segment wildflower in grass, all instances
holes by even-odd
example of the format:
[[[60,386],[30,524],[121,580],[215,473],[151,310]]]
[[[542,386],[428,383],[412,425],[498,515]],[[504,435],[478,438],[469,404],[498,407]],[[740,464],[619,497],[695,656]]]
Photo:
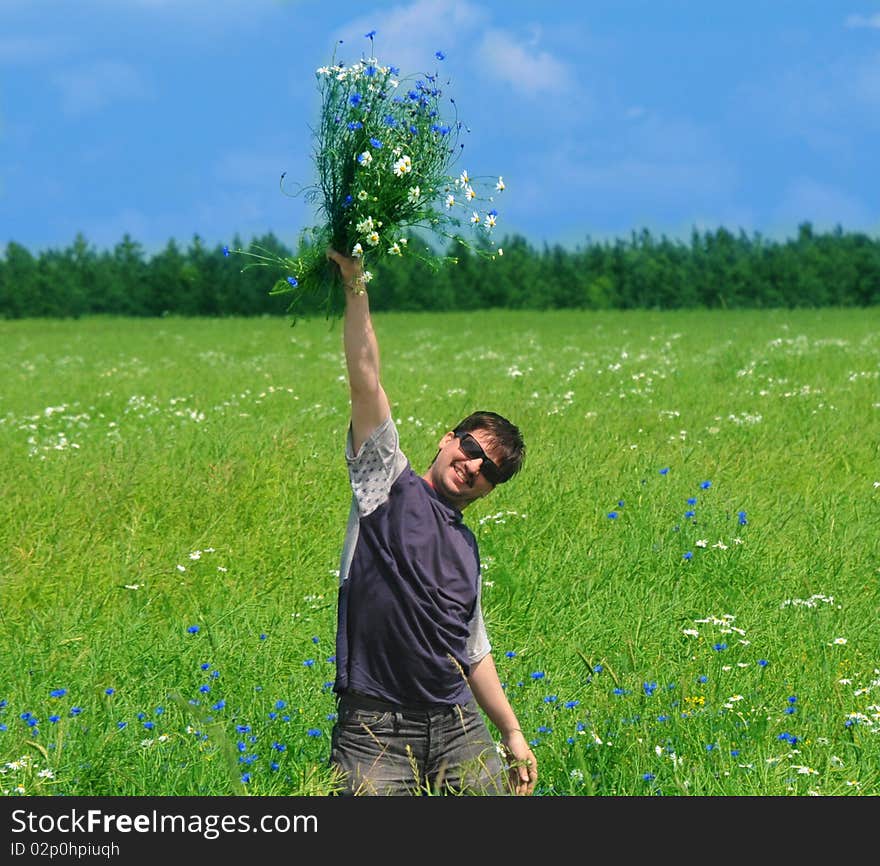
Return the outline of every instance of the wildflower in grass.
[[[607,514],[609,519],[617,519],[618,515],[618,511],[612,511]]]
[[[667,475],[669,471],[669,467],[664,467],[659,470],[659,474],[663,475]]]
[[[600,664],[596,664],[593,668],[593,672],[596,673],[602,673],[604,669],[602,665]]]
[[[458,119],[454,98],[448,97],[435,74],[408,75],[372,56],[372,37],[369,56],[349,62],[333,58],[315,71],[320,103],[318,122],[313,125],[313,163],[317,173],[313,183],[299,186],[307,201],[314,204],[318,223],[302,232],[296,253],[285,257],[258,245],[232,251],[251,258],[246,267],[266,267],[292,274],[298,281],[296,288],[287,284],[283,276],[275,281],[269,294],[291,294],[290,310],[295,312],[305,294],[317,295],[329,316],[343,313],[344,297],[337,271],[326,266],[325,251],[329,246],[345,253],[361,242],[363,258],[377,261],[390,253],[406,228],[415,227],[461,244],[483,258],[495,258],[480,242],[471,245],[457,230],[464,220],[453,199],[459,196],[477,207],[477,198],[490,202],[506,188],[502,177],[472,177],[466,170],[457,175],[453,169],[465,144],[461,140],[469,128]],[[365,234],[356,228],[368,204],[376,221],[377,243],[365,244]],[[421,245],[410,253],[433,267],[455,259],[451,256],[433,253],[428,246]],[[497,212],[472,224],[481,241],[497,220]],[[433,64],[446,56],[439,50],[427,59]]]
[[[643,781],[648,782],[652,781],[656,778],[654,774],[649,772],[642,774],[642,777]]]
[[[541,671],[537,671],[530,674],[531,678],[535,680],[542,679],[545,677],[545,672]]]
[[[125,721],[118,721],[117,724],[117,728],[121,730],[125,728],[126,728],[128,723]]]
[[[643,682],[643,690],[646,696],[652,696],[657,688],[657,682]]]
[[[280,710],[285,708],[287,703],[283,700],[277,700],[275,704],[276,709]]]
[[[695,515],[695,511],[693,510],[688,510],[684,512],[684,517],[687,519],[693,518]]]
[[[686,551],[683,555],[683,560],[688,560],[692,559],[693,555],[692,551]]]
[[[303,661],[303,666],[307,667],[311,667],[315,665],[315,660],[313,659],[308,659]]]
[[[222,250],[224,257],[228,257],[230,255],[230,251],[228,245],[224,245],[222,249]]]
[[[829,644],[830,646],[837,645],[845,645],[847,642],[847,638],[843,637],[837,637]]]
[[[578,706],[580,702],[579,700],[570,700],[564,703],[565,708],[570,709],[574,708]]]
[[[557,702],[559,696],[555,695],[549,695],[544,697],[544,702],[547,703],[553,703]]]
[[[217,711],[224,709],[226,705],[225,699],[220,699],[213,705],[212,705],[211,709]]]
[[[759,659],[757,663],[761,668],[765,667],[769,665],[769,661],[765,659]]]
[[[720,652],[726,650],[728,647],[727,643],[715,643],[712,648],[716,651]]]
[[[83,707],[75,706],[70,709],[70,715],[75,716],[80,715],[83,711]]]
[[[63,688],[53,689],[55,690],[50,691],[50,696],[58,698],[67,695],[67,690]]]
[[[748,522],[747,517],[745,511],[738,511],[738,523],[741,525],[746,525]]]
[[[187,628],[188,633],[192,634],[196,634],[200,631],[200,627],[197,625],[192,625]]]
[[[687,499],[687,504],[691,506],[697,505],[697,501],[698,501],[696,497],[691,497]]]
[[[700,487],[702,489],[707,489],[711,487],[712,482],[708,480],[701,482]]]
[[[683,629],[682,632],[685,636],[695,637],[699,637],[699,631],[695,629]]]
[[[143,727],[148,730],[152,730],[155,726],[155,723],[149,720],[144,722],[143,723]]]
[[[52,715],[47,719],[52,723],[56,723],[60,720],[60,716],[58,715]]]
[[[115,689],[113,687],[109,687],[105,689],[105,694],[109,696],[111,696],[115,693]]]
[[[307,736],[315,738],[322,736],[322,731],[317,728],[311,728],[307,730]]]
[[[706,675],[699,675],[701,676],[697,677],[697,682],[702,683],[706,683],[708,680],[708,676]]]
[[[517,654],[516,653],[516,652],[512,650],[508,650],[505,654],[507,658],[515,658]]]

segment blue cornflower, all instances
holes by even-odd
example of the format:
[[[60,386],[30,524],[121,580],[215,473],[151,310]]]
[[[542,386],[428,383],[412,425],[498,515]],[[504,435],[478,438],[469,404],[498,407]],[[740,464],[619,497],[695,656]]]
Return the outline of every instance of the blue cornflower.
[[[52,723],[56,723],[60,720],[60,716],[58,715],[52,715],[47,719]]]
[[[261,633],[259,636],[259,640],[264,641],[267,639],[267,634],[265,633]]]
[[[201,628],[197,625],[192,625],[187,628],[188,633],[193,634],[198,633],[200,629]]]
[[[613,694],[618,696],[622,696],[627,694],[626,690],[620,687],[616,687],[613,691]]]
[[[359,93],[355,93],[350,96],[349,100],[352,106],[356,106],[362,101],[362,97]]]
[[[322,730],[315,728],[311,728],[307,730],[307,736],[315,738],[322,736]]]
[[[716,744],[710,743],[705,745],[705,749],[708,753],[708,751],[712,751],[716,748]]]
[[[701,489],[707,489],[711,486],[712,482],[708,480],[704,481],[700,484]]]
[[[208,670],[210,667],[210,663],[203,663],[199,667],[203,670]]]
[[[664,475],[668,474],[669,471],[669,467],[664,467],[659,470],[659,474]]]
[[[313,636],[311,639],[314,644],[318,644],[320,640],[321,639],[317,636]]]
[[[211,686],[208,684],[204,684],[199,687],[199,692],[202,693],[209,693],[211,690]]]
[[[761,667],[766,667],[769,663],[769,661],[765,659],[761,659],[756,663]]]
[[[244,785],[245,784],[249,783],[251,779],[251,774],[249,773],[244,773],[241,777],[241,781]]]
[[[717,643],[713,645],[713,650],[718,651],[722,651],[727,649],[728,647],[729,646],[725,643]]]
[[[370,137],[370,143],[374,148],[379,149],[383,148],[383,143],[379,140],[374,137]]]
[[[565,708],[570,709],[575,707],[579,705],[579,700],[570,700],[564,703]]]
[[[126,721],[118,721],[117,724],[117,728],[121,730],[128,726]]]
[[[701,683],[705,683],[709,680],[707,675],[701,675],[697,678],[697,682]]]
[[[620,508],[624,507],[625,501],[621,499],[622,500],[618,500],[618,505]],[[489,214],[492,215],[497,216],[497,210],[493,208],[493,209],[489,211]]]
[[[242,741],[238,741],[236,745],[237,749],[239,753],[244,753],[246,749],[246,744]]]
[[[160,706],[159,706],[155,708],[155,714],[158,715],[162,715],[164,712],[164,708]]]
[[[73,716],[79,715],[83,712],[83,708],[78,706],[75,706],[70,709],[70,714]]]
[[[730,755],[735,758],[739,756],[741,750],[737,749],[733,749],[732,751],[731,749]]]
[[[225,699],[218,700],[214,705],[212,705],[211,709],[217,711],[224,709],[226,705]]]
[[[555,695],[549,695],[544,697],[544,702],[547,703],[553,703],[557,702],[559,696]]]
[[[696,497],[689,497],[687,500],[687,504],[692,506],[697,504],[697,500],[698,501]]]
[[[542,725],[537,729],[539,734],[540,733],[552,733],[552,728]]]
[[[335,663],[336,661],[336,657],[335,655],[331,655],[326,658],[327,663]]]
[[[688,560],[692,559],[693,555],[692,551],[686,551],[683,555],[683,560]]]
[[[222,251],[224,256],[227,257],[230,255],[230,251],[228,246],[224,244]]]
[[[646,695],[650,697],[654,692],[657,688],[657,682],[644,682],[643,685],[643,689]]]
[[[155,726],[154,722],[148,720],[143,723],[143,727],[148,730],[152,730]]]
[[[618,516],[618,512],[614,511],[610,511],[607,515],[609,519],[616,519]]]
[[[286,280],[290,286],[295,287],[298,285],[298,281],[294,276],[290,275],[286,278]]]
[[[50,692],[50,697],[61,697],[66,696],[67,690],[63,688],[58,688],[60,689],[55,689]]]
[[[270,770],[274,772],[278,770],[280,766],[277,762],[273,761],[270,765]]]
[[[338,714],[334,712],[335,713],[328,713],[326,717],[328,721],[334,722],[338,719]]]
[[[787,714],[792,715],[796,713],[796,707],[792,705],[789,706],[784,709],[785,714]]]
[[[277,717],[277,713],[273,711],[271,711],[267,714],[270,721],[271,720],[275,720]]]
[[[314,659],[308,659],[302,662],[303,666],[308,667],[313,667],[315,663]]]
[[[210,674],[211,678],[219,678],[220,674],[221,673],[217,670],[213,670]]]
[[[542,679],[545,677],[545,673],[542,671],[538,671],[531,673],[531,678],[535,680]]]
[[[508,650],[505,654],[507,658],[512,658],[516,657],[516,652],[512,650]]]
[[[602,673],[604,669],[602,665],[598,664],[593,667],[593,672],[598,673]]]
[[[793,695],[788,697],[788,699],[787,699],[789,703],[793,704],[797,702],[797,696]]]
[[[239,733],[247,733],[251,731],[251,726],[246,724],[236,725],[236,731]]]
[[[364,74],[368,77],[374,77],[378,71],[376,67],[372,65],[368,65],[364,70]]]
[[[445,59],[445,54],[443,51],[439,50],[435,52],[435,57],[439,60],[441,61]]]
[[[667,721],[669,717],[665,715],[660,715],[657,717],[657,721],[662,723]]]
[[[361,121],[351,121],[347,123],[348,130],[356,130],[360,129],[364,126]]]
[[[276,701],[275,708],[279,710],[284,709],[286,706],[286,701],[280,699]]]
[[[655,778],[655,774],[651,773],[644,773],[642,777],[643,781],[648,782],[653,781]]]
[[[147,715],[143,712],[138,712],[137,715],[138,720],[143,720],[146,716]]]
[[[374,29],[363,35],[365,36],[364,37],[372,40],[375,36],[377,32],[375,29]]]
[[[684,514],[685,519],[686,518],[692,518],[696,515],[694,510],[687,510]]]
[[[109,687],[105,689],[105,694],[109,696],[111,696],[115,693],[115,689],[113,687]]]
[[[276,751],[281,752],[285,751],[287,747],[286,744],[281,743],[277,742],[273,742],[272,749]]]
[[[741,525],[746,525],[748,521],[747,522],[746,511],[738,511],[738,523]]]
[[[384,116],[383,121],[387,126],[391,127],[395,127],[397,124],[397,120],[391,114]]]

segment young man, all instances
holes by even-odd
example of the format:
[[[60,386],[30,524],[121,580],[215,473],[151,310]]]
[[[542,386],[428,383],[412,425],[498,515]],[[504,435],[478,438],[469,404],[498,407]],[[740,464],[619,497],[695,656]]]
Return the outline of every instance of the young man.
[[[336,645],[338,716],[333,729],[330,764],[339,770],[344,795],[404,795],[421,793],[532,794],[537,778],[537,763],[503,690],[491,655],[481,613],[479,553],[473,533],[463,524],[461,511],[518,472],[526,449],[516,426],[492,412],[476,412],[443,437],[431,466],[419,477],[401,451],[387,396],[381,384],[378,345],[372,324],[361,262],[330,249],[326,255],[338,265],[346,293],[343,336],[351,399],[351,421],[345,450],[353,497],[341,562]],[[481,707],[500,733],[506,768],[479,711]]]

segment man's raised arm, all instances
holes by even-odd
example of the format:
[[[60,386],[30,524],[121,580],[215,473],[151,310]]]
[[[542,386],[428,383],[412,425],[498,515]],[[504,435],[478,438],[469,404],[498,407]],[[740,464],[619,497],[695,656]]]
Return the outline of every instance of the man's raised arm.
[[[330,248],[326,255],[339,266],[346,298],[343,335],[351,402],[351,426],[354,453],[357,453],[363,443],[371,434],[390,415],[390,405],[380,381],[379,347],[372,324],[361,262],[358,258],[347,257]]]

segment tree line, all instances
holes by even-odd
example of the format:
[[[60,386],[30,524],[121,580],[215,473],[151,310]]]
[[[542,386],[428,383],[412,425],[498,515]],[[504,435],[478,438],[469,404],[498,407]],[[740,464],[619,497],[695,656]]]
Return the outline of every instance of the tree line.
[[[821,234],[804,222],[793,239],[774,241],[727,230],[693,231],[688,242],[653,236],[648,230],[633,232],[628,239],[585,243],[572,250],[558,245],[534,246],[520,235],[506,236],[500,245],[504,253],[489,261],[482,251],[451,242],[447,250],[428,249],[431,257],[445,254],[458,260],[437,270],[415,256],[387,259],[376,265],[370,291],[373,310],[430,311],[493,308],[530,309],[624,309],[862,307],[880,305],[880,239],[838,228]],[[207,247],[197,234],[185,247],[171,239],[160,252],[150,255],[127,234],[110,250],[97,251],[80,233],[69,247],[33,254],[17,242],[9,242],[0,260],[0,317],[10,319],[40,317],[67,318],[101,314],[141,317],[286,315],[290,299],[269,292],[282,274],[263,267],[246,267],[250,258],[238,254],[226,255],[223,246]],[[271,233],[244,244],[236,237],[229,245],[233,250],[263,248],[288,257],[294,252]],[[305,296],[297,302],[298,315],[326,315],[326,298]]]

